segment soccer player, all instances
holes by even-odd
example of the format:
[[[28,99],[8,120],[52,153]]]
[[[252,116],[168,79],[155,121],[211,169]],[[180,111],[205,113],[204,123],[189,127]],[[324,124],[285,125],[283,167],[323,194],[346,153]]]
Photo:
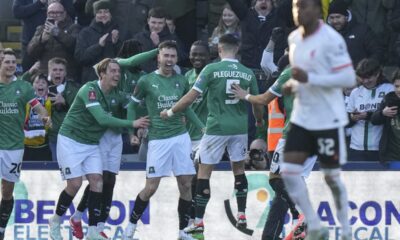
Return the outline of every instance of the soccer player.
[[[199,75],[193,88],[177,103],[171,108],[160,113],[162,118],[171,118],[191,105],[201,93],[208,89],[207,98],[207,103],[209,112],[206,125],[206,132],[201,140],[199,148],[199,154],[200,160],[196,193],[195,199],[196,203],[196,215],[195,222],[184,230],[188,233],[193,233],[202,234],[204,230],[203,218],[207,204],[210,198],[210,179],[213,167],[220,161],[226,147],[232,163],[232,168],[235,179],[234,186],[236,191],[236,195],[238,207],[238,217],[237,226],[245,228],[247,223],[245,212],[247,197],[247,189],[248,185],[244,170],[244,163],[247,147],[247,107],[245,102],[233,97],[231,90],[231,84],[238,84],[245,89],[250,88],[250,93],[255,94],[259,93],[255,77],[252,71],[240,64],[236,58],[239,46],[239,40],[231,34],[226,34],[221,37],[218,44],[218,50],[221,61],[217,63],[213,63],[206,66]],[[258,123],[262,124],[262,109],[253,105],[253,112]]]
[[[193,43],[190,50],[189,56],[193,69],[189,70],[185,75],[189,83],[189,87],[192,88],[198,76],[204,67],[209,63],[210,59],[210,52],[208,43],[200,40]],[[186,126],[191,139],[192,145],[192,157],[195,162],[195,167],[198,168],[198,150],[201,139],[203,135],[203,131],[190,122],[188,122]],[[191,107],[196,114],[202,122],[206,122],[208,113],[207,102],[207,90],[200,94],[197,98],[192,104]],[[194,221],[195,213],[195,202],[193,197],[192,199],[192,205],[190,214],[190,218],[189,225]],[[197,178],[195,176],[192,181],[192,197],[195,195]]]
[[[283,96],[282,92],[284,84],[291,79],[291,68],[289,67],[284,70],[274,84],[265,93],[254,96],[255,95],[248,95],[248,92],[236,85],[234,85],[232,91],[238,98],[246,100],[253,104],[260,104],[267,105],[277,97],[283,97],[283,106],[286,114],[285,119],[285,126],[283,130],[282,136],[279,140],[275,150],[272,156],[269,178],[269,183],[275,192],[275,196],[272,202],[271,209],[268,215],[266,224],[265,225],[262,238],[264,240],[275,240],[280,239],[279,237],[282,231],[286,214],[289,208],[291,210],[294,226],[299,217],[299,213],[296,209],[295,205],[289,197],[280,174],[281,169],[281,165],[283,162],[283,152],[289,127],[290,117],[292,112],[294,95]],[[314,156],[306,159],[301,177],[307,177],[310,173],[316,161],[316,157]]]
[[[183,114],[178,114],[167,120],[160,119],[160,112],[173,106],[189,89],[189,85],[184,76],[175,73],[173,68],[177,62],[177,44],[173,41],[165,41],[159,44],[158,60],[159,64],[158,70],[144,76],[139,81],[133,96],[134,102],[131,103],[128,109],[128,117],[134,117],[136,108],[141,101],[144,99],[151,122],[148,134],[149,139],[146,169],[146,183],[144,188],[138,195],[136,199],[135,205],[130,217],[130,221],[124,232],[124,240],[132,240],[138,222],[149,203],[150,199],[156,191],[158,187],[162,177],[169,176],[171,171],[176,176],[180,195],[178,206],[179,224],[179,239],[186,240],[193,239],[190,235],[184,233],[183,229],[188,225],[188,217],[192,198],[190,188],[192,177],[196,173],[190,156],[191,152],[191,146],[189,134],[187,132],[185,124],[182,120]],[[186,112],[186,117],[195,122],[201,130],[204,126],[190,108]]]
[[[337,211],[337,217],[342,227],[342,240],[351,239],[351,232],[347,213],[348,203],[346,188],[340,177],[340,166],[347,161],[344,126],[348,123],[348,119],[343,98],[342,89],[356,84],[356,76],[343,38],[333,29],[319,20],[321,13],[321,0],[294,0],[292,10],[295,22],[298,27],[289,37],[289,49],[290,63],[292,67],[292,79],[287,82],[284,87],[284,92],[295,92],[295,97],[292,115],[290,120],[291,126],[288,133],[284,151],[284,162],[281,167],[281,174],[290,197],[300,208],[304,214],[308,228],[306,240],[329,239],[329,234],[326,228],[321,228],[320,219],[312,207],[305,182],[302,179],[303,166],[308,156],[315,154],[319,157],[321,169],[325,176],[325,180],[332,192]]]
[[[116,180],[116,176],[119,172],[121,163],[123,142],[121,133],[123,129],[117,128],[119,129],[108,129],[100,139],[100,153],[102,157],[103,165],[103,200],[101,217],[97,225],[98,230],[103,237],[108,238],[104,231],[105,223],[109,215],[112,202],[114,188]],[[125,118],[126,112],[125,108],[127,99],[130,99],[137,81],[141,73],[137,72],[133,73],[127,69],[136,67],[140,64],[154,57],[157,53],[158,49],[142,53],[136,52],[132,52],[132,41],[124,42],[124,56],[130,58],[116,59],[121,68],[121,78],[116,89],[118,94],[114,94],[113,97],[108,97],[106,100],[111,107],[111,115],[119,118]],[[76,210],[70,219],[70,224],[73,236],[82,239],[83,237],[83,233],[81,220],[85,209],[86,209],[90,186],[88,185],[85,189],[84,193],[78,205]],[[121,101],[115,101],[115,99],[121,99]],[[126,50],[131,51],[130,53],[126,53]]]
[[[0,53],[0,85],[0,159],[1,193],[2,197],[0,205],[0,240],[4,239],[5,229],[14,205],[13,192],[15,182],[19,181],[22,161],[24,152],[24,133],[23,129],[25,117],[25,110],[27,104],[39,114],[41,119],[47,126],[51,126],[51,122],[47,115],[47,111],[35,97],[35,93],[31,84],[25,81],[19,80],[15,77],[16,65],[16,57],[14,52],[10,50],[5,50]]]
[[[116,60],[107,58],[98,63],[97,70],[100,80],[86,83],[79,91],[61,126],[57,142],[57,158],[63,179],[67,180],[67,186],[61,193],[57,205],[55,215],[49,220],[50,230],[50,237],[54,240],[58,240],[62,239],[60,230],[61,216],[65,213],[82,184],[82,176],[85,175],[89,182],[90,188],[88,196],[89,222],[89,227],[86,239],[106,239],[101,235],[97,228],[97,224],[100,220],[101,216],[102,194],[103,183],[102,178],[103,167],[99,144],[100,139],[108,128],[119,127],[133,128],[146,127],[150,121],[146,118],[141,118],[135,121],[123,120],[109,115],[113,112],[113,108],[118,107],[122,104],[119,93],[116,89],[120,78],[120,67]]]

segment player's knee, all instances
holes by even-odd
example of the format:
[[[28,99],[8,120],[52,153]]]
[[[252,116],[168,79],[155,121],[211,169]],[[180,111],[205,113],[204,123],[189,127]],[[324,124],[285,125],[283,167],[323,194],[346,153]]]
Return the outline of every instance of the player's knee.
[[[76,194],[79,190],[82,184],[82,182],[80,181],[70,181],[68,182],[67,183],[67,187],[66,191],[71,195],[75,196]]]
[[[158,185],[154,184],[149,184],[148,186],[147,184],[144,190],[145,195],[146,197],[144,198],[148,199],[157,191],[158,187]]]

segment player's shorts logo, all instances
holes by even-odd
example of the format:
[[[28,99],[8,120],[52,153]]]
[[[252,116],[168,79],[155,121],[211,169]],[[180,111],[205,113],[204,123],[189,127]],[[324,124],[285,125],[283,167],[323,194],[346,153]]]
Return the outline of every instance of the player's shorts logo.
[[[149,174],[155,174],[155,168],[153,167],[149,167],[149,171],[148,169]]]
[[[71,173],[70,168],[67,167],[65,170],[65,175],[70,175]]]

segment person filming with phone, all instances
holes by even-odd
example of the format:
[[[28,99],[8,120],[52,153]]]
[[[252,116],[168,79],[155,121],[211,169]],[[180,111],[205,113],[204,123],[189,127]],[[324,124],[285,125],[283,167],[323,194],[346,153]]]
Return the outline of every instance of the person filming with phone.
[[[70,77],[75,78],[77,66],[75,62],[73,54],[78,33],[80,29],[79,25],[73,23],[72,19],[67,14],[62,4],[58,2],[53,2],[47,6],[47,17],[45,23],[37,28],[35,33],[28,45],[27,53],[36,61],[40,61],[40,72],[47,73],[48,69],[48,61],[55,57],[65,58],[68,62],[68,72]]]
[[[400,69],[397,69],[393,74],[392,80],[395,90],[389,93],[385,96],[378,109],[372,115],[371,119],[371,123],[375,125],[383,125],[383,130],[381,139],[379,143],[379,159],[381,163],[385,163],[391,169],[400,169],[400,101]]]

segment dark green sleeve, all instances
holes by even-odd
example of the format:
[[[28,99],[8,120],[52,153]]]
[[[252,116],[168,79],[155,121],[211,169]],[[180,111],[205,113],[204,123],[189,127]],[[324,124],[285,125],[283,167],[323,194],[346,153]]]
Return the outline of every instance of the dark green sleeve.
[[[136,113],[138,105],[138,103],[137,102],[132,100],[128,105],[127,110],[127,119],[131,121],[135,120],[136,118]],[[134,133],[134,130],[130,128],[128,131],[130,134]]]
[[[185,114],[186,116],[191,123],[199,129],[201,130],[205,128],[205,126],[191,108],[192,107],[188,107],[187,109],[186,107]]]
[[[20,78],[21,80],[26,81],[30,83],[32,82],[31,80],[32,76],[33,75],[28,72],[30,71],[26,71]]]
[[[128,120],[125,120],[113,117],[107,114],[100,105],[95,105],[97,106],[92,106],[87,108],[88,110],[96,120],[101,126],[110,127],[120,127],[133,128],[132,121]]]
[[[138,54],[135,55],[125,59],[119,59],[117,60],[121,67],[132,67],[137,66],[147,61],[148,61],[157,56],[158,52],[158,49],[154,49],[152,50]]]

